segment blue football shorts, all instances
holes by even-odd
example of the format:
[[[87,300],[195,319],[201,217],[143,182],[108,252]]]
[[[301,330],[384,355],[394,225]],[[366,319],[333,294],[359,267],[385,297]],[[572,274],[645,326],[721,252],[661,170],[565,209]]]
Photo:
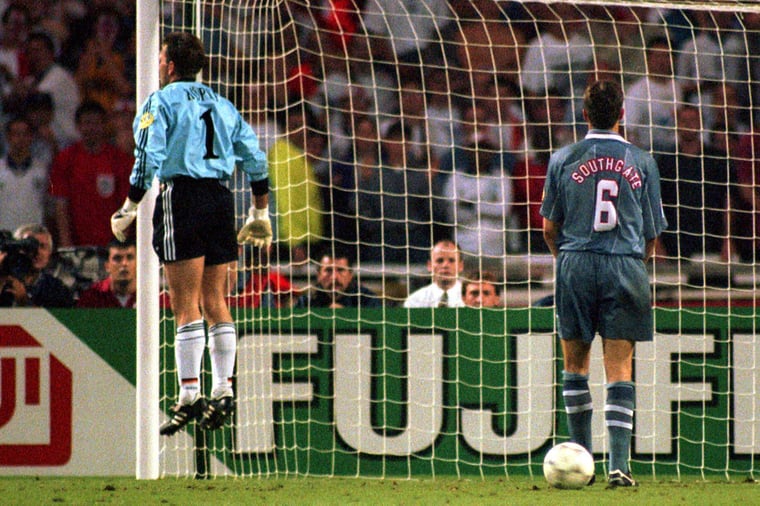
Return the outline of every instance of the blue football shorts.
[[[645,263],[642,259],[620,255],[608,255],[589,252],[560,252],[557,263],[555,292],[557,320],[559,335],[562,339],[578,339],[591,343],[597,332],[602,338],[636,341],[651,341],[653,337],[653,319],[649,278]]]

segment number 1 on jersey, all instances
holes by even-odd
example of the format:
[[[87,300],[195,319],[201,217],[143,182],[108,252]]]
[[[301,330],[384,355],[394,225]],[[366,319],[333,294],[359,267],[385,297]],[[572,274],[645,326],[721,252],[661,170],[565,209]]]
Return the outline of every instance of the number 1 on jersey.
[[[596,202],[593,229],[597,232],[603,232],[612,230],[617,226],[618,218],[616,207],[611,199],[617,197],[619,189],[617,181],[608,179],[602,179],[597,183],[596,192]]]
[[[206,159],[216,159],[219,157],[214,152],[214,148],[213,144],[215,131],[210,108],[200,116],[205,125],[205,142],[206,152],[203,158]]]

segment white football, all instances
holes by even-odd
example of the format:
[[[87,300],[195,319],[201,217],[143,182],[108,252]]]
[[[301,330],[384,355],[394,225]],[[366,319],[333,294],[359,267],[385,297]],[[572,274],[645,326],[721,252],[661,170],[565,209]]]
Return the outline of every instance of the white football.
[[[585,448],[578,444],[570,442],[563,442],[551,448],[544,458],[543,467],[544,476],[549,484],[553,487],[563,489],[578,489],[586,486],[594,475],[595,470],[593,457]]]

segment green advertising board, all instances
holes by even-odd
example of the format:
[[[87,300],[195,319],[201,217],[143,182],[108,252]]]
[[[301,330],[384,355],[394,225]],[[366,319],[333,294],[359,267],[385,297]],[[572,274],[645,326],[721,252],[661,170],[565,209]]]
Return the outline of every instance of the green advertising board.
[[[553,334],[553,310],[544,308],[497,310],[452,309],[442,310],[389,308],[369,310],[264,311],[238,314],[239,347],[236,383],[237,409],[234,426],[205,439],[196,433],[198,452],[217,459],[238,475],[279,474],[369,476],[492,475],[540,473],[540,464],[547,448],[566,437],[559,381],[561,365],[558,343]],[[635,364],[637,407],[632,469],[638,474],[665,473],[744,473],[752,470],[760,447],[760,401],[755,393],[760,382],[760,353],[755,345],[758,319],[751,308],[712,308],[708,311],[656,309],[656,341],[637,345]],[[86,325],[71,311],[54,312],[127,378],[134,380],[134,344],[122,343],[117,354],[101,333],[88,330],[104,317],[94,312]],[[592,361],[591,385],[594,402],[594,447],[599,461],[604,455],[604,381],[598,349]],[[162,406],[166,411],[173,404],[176,386],[171,345],[162,347]],[[108,324],[134,337],[134,329]]]

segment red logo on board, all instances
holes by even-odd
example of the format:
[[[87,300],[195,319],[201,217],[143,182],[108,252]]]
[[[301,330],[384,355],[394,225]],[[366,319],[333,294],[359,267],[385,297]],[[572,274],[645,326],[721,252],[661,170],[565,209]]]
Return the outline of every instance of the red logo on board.
[[[72,420],[73,376],[71,371],[53,355],[45,351],[39,342],[20,325],[0,325],[0,466],[53,466],[64,465],[69,461],[72,451]]]

